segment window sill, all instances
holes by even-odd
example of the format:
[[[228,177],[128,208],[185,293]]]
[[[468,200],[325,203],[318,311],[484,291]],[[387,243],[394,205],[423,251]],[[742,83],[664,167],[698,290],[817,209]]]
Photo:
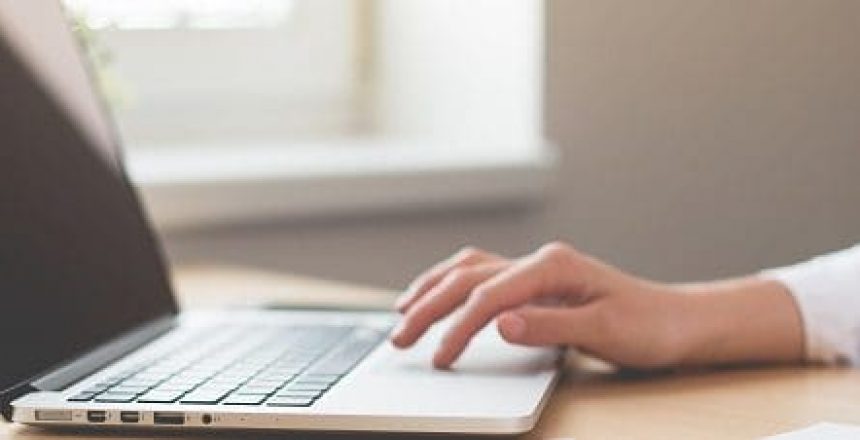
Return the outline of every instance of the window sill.
[[[137,185],[153,219],[160,229],[173,231],[212,225],[272,220],[284,220],[444,209],[470,209],[538,201],[545,193],[555,161],[553,149],[546,144],[511,147],[459,148],[449,145],[424,145],[402,142],[362,142],[348,141],[324,145],[292,146],[262,143],[241,148],[231,145],[177,145],[139,146],[128,153],[129,176]]]

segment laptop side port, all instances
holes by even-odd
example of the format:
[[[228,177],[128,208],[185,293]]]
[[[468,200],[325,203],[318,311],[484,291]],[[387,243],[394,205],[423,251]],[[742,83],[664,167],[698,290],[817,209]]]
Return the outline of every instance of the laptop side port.
[[[133,411],[122,411],[120,414],[120,420],[124,423],[138,423],[140,420],[140,413]]]
[[[176,412],[155,412],[153,416],[153,420],[155,424],[172,425],[183,425],[185,421],[184,413]]]
[[[88,422],[95,423],[103,423],[107,420],[107,415],[106,411],[91,410],[87,412],[87,418]]]
[[[72,421],[72,412],[67,410],[35,410],[35,419],[38,421]]]

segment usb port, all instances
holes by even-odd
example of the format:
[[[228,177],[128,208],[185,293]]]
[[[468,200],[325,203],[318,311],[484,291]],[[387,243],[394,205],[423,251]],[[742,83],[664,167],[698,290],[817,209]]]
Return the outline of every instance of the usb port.
[[[106,411],[87,411],[87,420],[92,423],[105,423],[107,416]]]
[[[177,425],[181,425],[185,423],[185,418],[183,413],[173,412],[155,412],[153,418],[155,424]]]
[[[126,411],[122,411],[120,414],[120,418],[123,423],[138,423],[140,420],[140,415],[138,412]]]

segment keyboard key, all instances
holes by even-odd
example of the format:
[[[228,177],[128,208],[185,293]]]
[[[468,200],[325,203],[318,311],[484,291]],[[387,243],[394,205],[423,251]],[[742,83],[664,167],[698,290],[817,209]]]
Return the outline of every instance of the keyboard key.
[[[108,386],[92,386],[82,391],[82,393],[97,394],[105,391],[110,387]]]
[[[151,374],[159,374],[166,375],[173,374],[184,369],[187,365],[180,363],[165,363],[163,364],[157,364],[150,367],[145,370],[144,369],[144,373]]]
[[[158,384],[162,381],[158,380],[149,379],[145,380],[141,379],[130,379],[119,383],[120,386],[139,387],[145,387],[149,388]]]
[[[139,386],[135,386],[119,385],[110,389],[109,392],[122,393],[134,393],[139,394],[147,391],[150,387]]]
[[[218,394],[225,395],[232,391],[234,387],[219,385],[206,384],[192,391],[195,393],[204,394]]]
[[[333,383],[339,380],[343,376],[332,374],[317,374],[309,373],[304,375],[299,378],[300,381],[309,382],[322,382]]]
[[[196,380],[207,379],[213,376],[213,372],[206,372],[198,371],[189,370],[178,373],[170,379],[185,380],[193,381]]]
[[[311,385],[315,385],[329,387],[335,382],[331,381],[325,381],[306,378],[301,377],[290,383],[292,384]]]
[[[132,393],[103,393],[105,394],[98,395],[95,399],[96,402],[105,403],[125,403],[134,401],[138,394]]]
[[[139,373],[126,380],[135,381],[157,381],[159,382],[165,380],[169,375],[162,373]]]
[[[297,375],[297,373],[282,374],[276,373],[262,373],[257,376],[257,380],[269,382],[278,383],[282,384],[294,379]]]
[[[182,396],[183,392],[177,392],[149,392],[139,397],[136,401],[143,403],[172,403],[178,400]]]
[[[111,385],[115,384],[124,380],[134,375],[137,372],[129,370],[130,371],[123,372],[112,376],[106,379],[102,382]]]
[[[180,402],[184,404],[215,404],[223,398],[227,393],[227,391],[216,393],[202,393],[197,391],[193,391],[181,399]]]
[[[67,401],[74,402],[86,402],[90,401],[94,398],[95,394],[94,393],[82,392],[68,398]]]
[[[262,387],[267,387],[272,386],[276,388],[282,385],[286,381],[276,380],[268,380],[255,378],[244,385],[247,387],[253,387],[257,386]]]
[[[159,385],[149,391],[161,392],[178,391],[182,391],[184,392],[189,391],[195,387],[184,384],[171,384],[165,383]]]
[[[283,397],[273,397],[266,402],[266,406],[277,407],[306,407],[310,406],[314,402],[314,398],[305,398]]]
[[[231,383],[238,382],[240,383],[246,379],[247,379],[247,376],[241,375],[229,375],[219,374],[211,378],[206,382],[213,383]]]
[[[279,388],[279,385],[272,385],[268,386],[244,386],[238,389],[235,393],[242,394],[261,394],[266,395],[272,393]]]
[[[204,378],[198,378],[194,379],[190,378],[173,377],[161,383],[163,384],[179,384],[189,386],[195,386],[207,380]]]
[[[232,370],[226,370],[212,377],[214,378],[233,379],[239,379],[247,377],[248,372],[244,371]]]
[[[282,390],[276,393],[276,397],[301,398],[316,398],[322,394],[323,390],[316,391],[294,390]]]
[[[268,370],[275,371],[280,373],[293,374],[301,372],[312,361],[308,359],[298,361],[280,361],[272,365]]]
[[[279,397],[275,396],[265,402],[267,406],[290,407],[297,407],[310,406],[314,403],[314,399],[309,397]]]
[[[321,392],[329,389],[330,385],[325,384],[311,383],[300,383],[296,382],[287,385],[283,390],[292,391],[317,391]]]
[[[226,405],[259,405],[266,399],[267,395],[265,394],[230,394],[222,403]]]

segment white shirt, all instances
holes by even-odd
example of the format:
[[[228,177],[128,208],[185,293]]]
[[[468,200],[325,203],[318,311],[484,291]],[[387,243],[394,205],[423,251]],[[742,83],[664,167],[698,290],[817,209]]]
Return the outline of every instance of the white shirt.
[[[790,289],[798,305],[804,326],[805,335],[806,357],[809,361],[831,363],[848,363],[860,367],[860,244],[848,249],[819,257],[795,265],[761,272],[764,277],[780,281]]]

